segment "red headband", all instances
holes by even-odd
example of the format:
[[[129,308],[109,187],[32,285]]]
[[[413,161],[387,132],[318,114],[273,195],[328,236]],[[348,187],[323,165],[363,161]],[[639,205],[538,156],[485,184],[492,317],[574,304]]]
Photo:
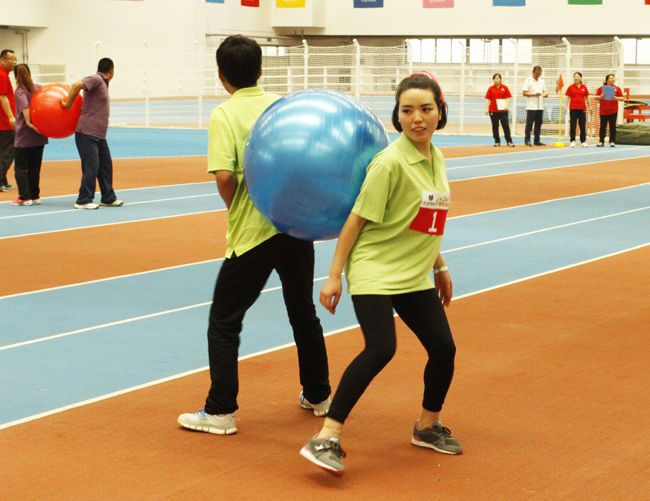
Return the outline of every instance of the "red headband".
[[[441,86],[435,75],[425,70],[419,72],[413,73],[409,76],[409,78],[420,74],[427,76],[436,82],[440,88],[441,96],[440,96],[443,103],[445,102]]]

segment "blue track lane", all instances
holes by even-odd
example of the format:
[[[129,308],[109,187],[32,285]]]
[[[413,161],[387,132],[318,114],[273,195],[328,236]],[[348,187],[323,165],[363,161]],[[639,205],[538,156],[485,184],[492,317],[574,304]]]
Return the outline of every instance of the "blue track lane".
[[[67,196],[44,198],[42,206],[14,207],[8,202],[0,203],[0,239],[48,232],[83,228],[97,225],[122,223],[208,212],[225,209],[225,205],[217,193],[213,182],[141,189],[119,190],[119,196],[127,204],[121,208],[101,208],[97,211],[81,211],[72,209],[77,196]],[[650,147],[625,147],[615,149],[598,149],[528,150],[518,153],[511,153],[506,156],[494,155],[450,159],[445,162],[449,181],[457,181],[509,174],[566,167],[610,160],[614,169],[618,160],[650,156]]]
[[[0,388],[0,425],[86,400],[206,366],[207,358],[205,334],[212,289],[221,261],[217,260],[90,283],[0,298],[0,311],[11,312],[4,322],[0,340],[0,368],[3,384]],[[639,186],[450,219],[447,224],[443,252],[452,272],[456,298],[619,252],[650,244],[650,183]],[[246,319],[240,352],[243,356],[291,343],[292,339],[275,273]],[[349,297],[345,294],[335,317],[318,306],[324,329],[329,332],[356,324]],[[316,278],[326,277],[334,250],[335,241],[317,243]],[[13,345],[63,334],[69,335],[17,346]],[[322,283],[322,279],[315,282],[315,298]],[[29,329],[25,329],[25,319],[29,319]]]

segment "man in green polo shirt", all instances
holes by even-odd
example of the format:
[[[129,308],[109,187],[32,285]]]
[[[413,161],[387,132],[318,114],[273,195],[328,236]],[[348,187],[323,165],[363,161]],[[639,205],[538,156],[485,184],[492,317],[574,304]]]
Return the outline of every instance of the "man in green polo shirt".
[[[314,243],[296,239],[280,232],[255,208],[244,183],[243,158],[246,140],[257,119],[279,96],[266,93],[256,84],[261,75],[262,51],[254,40],[238,35],[228,37],[219,47],[216,54],[220,81],[232,97],[213,111],[209,125],[208,172],[215,173],[218,190],[228,208],[227,252],[217,280],[209,319],[208,340],[211,386],[204,409],[193,414],[182,414],[178,419],[179,424],[188,429],[223,435],[237,433],[234,414],[237,409],[238,379],[238,351],[243,318],[258,297],[274,268],[281,279],[284,298],[298,352],[301,384],[300,403],[303,408],[314,410],[315,416],[324,416],[329,409],[331,388],[329,384],[328,363],[322,328],[313,304]]]

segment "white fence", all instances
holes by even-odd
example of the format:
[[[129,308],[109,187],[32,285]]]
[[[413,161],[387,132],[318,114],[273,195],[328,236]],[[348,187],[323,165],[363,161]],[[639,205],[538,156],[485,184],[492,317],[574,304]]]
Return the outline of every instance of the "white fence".
[[[558,76],[562,74],[566,89],[573,81],[572,74],[579,70],[583,75],[583,80],[593,95],[607,73],[614,73],[619,87],[628,86],[628,82],[640,88],[648,77],[650,88],[650,70],[627,75],[623,60],[623,46],[617,38],[610,43],[585,46],[571,45],[566,41],[560,46],[519,48],[515,42],[515,53],[475,54],[464,46],[453,54],[413,54],[409,44],[395,47],[368,47],[357,44],[338,47],[310,47],[305,41],[301,46],[264,48],[263,73],[260,83],[267,91],[282,94],[309,88],[325,88],[340,91],[356,97],[368,105],[390,130],[395,88],[401,79],[416,71],[425,70],[433,72],[441,83],[450,110],[446,133],[473,134],[491,134],[491,122],[485,114],[485,93],[492,84],[492,74],[499,72],[514,96],[510,106],[513,134],[522,135],[525,121],[525,100],[520,89],[536,64],[542,67],[547,89],[551,95],[545,102],[544,136],[557,136],[560,117],[560,98],[556,91]],[[152,48],[143,43],[141,51],[105,46],[98,43],[95,47],[95,61],[107,56],[115,60],[116,72],[111,85],[111,126],[121,126],[206,128],[211,110],[229,96],[218,80],[214,48],[199,45],[174,51]],[[589,133],[594,135],[597,119],[597,108],[590,111]],[[86,75],[69,75],[69,82]]]

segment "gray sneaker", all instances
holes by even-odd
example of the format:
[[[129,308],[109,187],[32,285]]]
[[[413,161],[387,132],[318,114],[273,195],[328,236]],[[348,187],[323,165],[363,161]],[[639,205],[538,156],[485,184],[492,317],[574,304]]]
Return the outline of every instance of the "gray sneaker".
[[[300,404],[302,408],[307,409],[313,410],[315,416],[320,417],[325,416],[327,413],[331,404],[331,401],[329,397],[324,401],[317,404],[313,404],[308,401],[304,396],[302,391],[299,396]]]
[[[300,454],[311,462],[324,469],[329,473],[335,476],[342,477],[345,473],[346,469],[341,461],[341,457],[347,457],[342,448],[341,450],[339,438],[331,436],[323,439],[318,439],[314,438],[309,440],[307,444],[301,449]]]
[[[422,430],[418,428],[418,421],[414,427],[413,436],[411,441],[414,445],[433,449],[441,453],[455,455],[462,454],[462,446],[459,441],[453,438],[449,429],[443,426],[437,419],[432,428],[427,428]]]
[[[185,428],[197,431],[221,435],[226,435],[235,434],[237,430],[235,423],[235,419],[233,414],[223,414],[217,415],[207,414],[203,408],[201,411],[193,414],[183,414],[179,416],[178,423]]]

